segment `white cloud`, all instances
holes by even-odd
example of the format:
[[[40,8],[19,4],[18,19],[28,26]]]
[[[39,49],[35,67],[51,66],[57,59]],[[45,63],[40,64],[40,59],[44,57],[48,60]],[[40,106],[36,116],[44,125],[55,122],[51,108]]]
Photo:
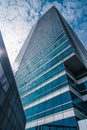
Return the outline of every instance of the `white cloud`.
[[[1,0],[0,3],[1,3],[0,6],[0,29],[2,33],[3,38],[8,52],[9,57],[11,62],[13,62],[17,55],[19,51],[19,50],[22,46],[31,28],[35,22],[38,18],[39,17],[37,11],[36,13],[35,9],[39,7],[39,1],[37,1],[38,4],[34,6],[34,9],[31,7],[34,5],[34,3],[32,3],[32,6],[30,6],[28,2],[24,0],[22,0],[20,3],[20,0],[18,0],[16,3],[16,0],[11,0],[13,1],[7,0],[9,1],[5,0],[6,1]],[[36,1],[34,0],[32,1],[36,3]],[[30,12],[30,17],[29,15]]]
[[[51,3],[45,0],[21,0],[23,1],[17,0],[0,0],[0,29],[2,33],[3,38],[8,52],[9,57],[11,62],[13,62],[17,55],[25,40],[31,28],[34,24],[39,18],[41,15],[45,13],[48,9],[54,5],[63,15],[68,22],[76,32],[83,42],[85,42],[85,46],[86,44],[85,40],[86,34],[85,23],[84,23],[87,19],[87,15],[86,11],[87,7],[86,2],[85,3],[83,2],[84,5],[81,5],[81,1],[77,0],[64,0],[62,4],[55,1]],[[84,18],[83,16],[84,14]],[[84,34],[85,32],[85,36]],[[84,21],[81,21],[82,20]]]
[[[77,0],[73,0],[69,1],[70,0],[64,0],[63,5],[64,8],[63,9],[62,13],[65,18],[74,30],[78,36],[79,38],[82,42],[86,48],[87,50],[87,37],[86,39],[87,35],[87,27],[86,29],[87,25],[86,27],[87,23],[87,1],[81,0],[82,1]]]

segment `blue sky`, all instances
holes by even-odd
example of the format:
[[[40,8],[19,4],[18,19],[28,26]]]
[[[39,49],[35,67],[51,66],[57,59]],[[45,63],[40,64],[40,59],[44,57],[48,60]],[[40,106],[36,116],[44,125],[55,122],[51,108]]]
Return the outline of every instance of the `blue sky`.
[[[60,12],[64,17],[66,20],[76,33],[79,38],[86,48],[87,48],[87,0],[0,0],[0,29],[2,33],[3,37],[7,50],[11,62],[12,64],[22,46],[31,28],[35,23],[48,9],[54,5]]]

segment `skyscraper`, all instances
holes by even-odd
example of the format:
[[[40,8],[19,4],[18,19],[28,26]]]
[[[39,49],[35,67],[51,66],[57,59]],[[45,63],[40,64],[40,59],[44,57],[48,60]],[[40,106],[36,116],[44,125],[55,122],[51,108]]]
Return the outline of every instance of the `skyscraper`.
[[[73,31],[68,24],[54,6],[50,10],[43,15],[32,29],[25,42],[15,62],[14,71],[17,85],[20,95],[24,109],[27,121],[26,130],[76,130],[78,127],[78,120],[84,119],[87,118],[87,52]]]
[[[24,113],[20,98],[18,92],[14,77],[10,64],[7,54],[4,44],[1,34],[0,32],[0,130],[25,130],[25,122],[26,122]]]

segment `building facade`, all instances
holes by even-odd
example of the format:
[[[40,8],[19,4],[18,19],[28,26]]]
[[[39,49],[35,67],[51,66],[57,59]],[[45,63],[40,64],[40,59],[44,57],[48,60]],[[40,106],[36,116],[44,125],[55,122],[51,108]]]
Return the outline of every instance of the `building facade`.
[[[18,92],[14,77],[10,64],[7,54],[4,44],[1,34],[0,35],[0,130],[25,130],[25,123],[26,121],[23,109],[20,98]]]
[[[15,62],[14,67],[14,71],[17,85],[22,102],[23,107],[25,112],[27,122],[26,126],[26,130],[74,130],[78,129],[78,120],[84,119],[87,118],[87,52],[73,31],[55,7],[52,7],[49,11],[44,14],[43,16],[36,24],[32,29],[23,46]]]

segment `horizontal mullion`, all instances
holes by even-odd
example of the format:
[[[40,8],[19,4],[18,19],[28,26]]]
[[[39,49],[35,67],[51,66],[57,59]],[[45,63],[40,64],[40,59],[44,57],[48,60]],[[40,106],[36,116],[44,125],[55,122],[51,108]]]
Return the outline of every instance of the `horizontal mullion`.
[[[63,110],[62,112],[58,112],[54,114],[52,114],[48,116],[45,116],[45,117],[29,122],[31,121],[27,122],[26,127],[26,129],[34,127],[40,125],[44,125],[45,122],[45,124],[48,123],[52,122],[66,119],[66,118],[75,117],[75,113],[73,108],[71,108],[67,110]]]
[[[63,59],[63,56],[60,54],[65,53],[66,50],[68,50],[71,46],[70,44],[68,47],[65,48],[66,48],[55,56],[55,57],[54,57],[45,63],[45,66],[47,66],[47,63],[50,64],[52,66],[57,63],[56,62],[58,62],[58,60],[60,60],[60,58],[62,58],[61,60]],[[19,89],[22,89],[23,87],[19,86],[19,83],[17,82],[17,84]],[[38,68],[38,70],[41,68],[43,69],[44,64],[40,68]],[[61,57],[59,57],[60,55]],[[48,68],[46,67],[46,69]],[[66,52],[69,53],[69,52]],[[59,57],[59,59],[58,58]],[[52,61],[50,62],[50,61]],[[26,86],[27,84],[25,86]],[[53,62],[53,63],[52,62]],[[52,65],[53,64],[53,65]],[[34,73],[34,72],[33,72]],[[27,77],[26,77],[27,78]],[[23,79],[24,80],[24,79]]]
[[[55,42],[57,41],[55,40],[60,40],[62,37],[66,35],[64,30],[63,32],[56,36],[55,39],[54,38],[52,42],[56,43]],[[42,47],[40,47],[40,48],[35,50],[35,52],[39,51]],[[25,58],[26,60],[30,58],[25,56],[24,58]],[[48,45],[48,48],[46,50],[52,46],[51,44],[49,47]],[[32,55],[35,53],[33,53],[29,56],[32,57]],[[46,43],[48,42],[47,40]],[[45,44],[44,43],[44,45],[45,45]],[[46,47],[47,47],[47,46],[46,45]]]
[[[63,83],[62,85],[58,85],[54,87],[47,91],[45,91],[45,92],[41,94],[36,97],[32,98],[31,100],[31,97],[29,101],[28,100],[29,98],[26,97],[26,99],[24,98],[23,97],[22,102],[23,106],[26,106],[26,104],[34,102],[39,100],[43,97],[48,95],[49,94],[53,92],[55,92],[59,89],[63,88],[63,87],[67,86],[67,82]],[[26,103],[26,101],[27,101],[27,102]]]
[[[47,50],[49,49],[45,50],[45,53],[44,54],[46,53]],[[21,64],[21,67],[23,66],[23,63]],[[27,62],[27,60],[24,61],[27,64],[26,62]],[[54,46],[55,44],[51,45]],[[50,54],[47,52],[48,55]],[[34,64],[34,67],[36,64]],[[56,43],[58,43],[58,41]],[[21,69],[23,69],[22,67]],[[28,61],[29,61],[29,58]],[[44,58],[46,58],[44,57]],[[28,64],[30,64],[28,63]],[[61,39],[60,39],[61,40]],[[43,58],[43,57],[42,57]],[[24,64],[25,65],[25,64]],[[33,67],[33,66],[32,67]],[[20,69],[20,68],[19,68]],[[16,77],[17,77],[17,76]]]
[[[68,38],[66,36],[64,37],[58,41],[56,41],[56,44],[53,44],[50,49],[44,50],[46,51],[41,54],[39,53],[41,55],[38,56],[38,60],[34,60],[33,62],[34,63],[30,65],[32,66],[35,65],[38,61],[48,55],[54,51],[64,43],[64,41],[68,40]],[[36,58],[36,54],[34,57],[29,57],[31,58],[25,61],[29,64],[29,60],[30,62],[32,58],[33,59],[35,56]]]
[[[46,73],[44,73],[42,75],[37,76],[35,79],[32,79],[32,81],[29,82],[28,89],[31,88],[32,85],[32,89],[34,86],[37,86],[39,84],[43,83],[45,81],[52,77],[52,76],[56,75],[61,72],[60,71],[63,71],[64,70],[64,65],[62,64],[50,70],[50,71],[47,71]],[[22,89],[22,93],[24,90]],[[29,86],[30,86],[30,87]],[[21,92],[21,91],[20,91]],[[20,94],[21,94],[21,93]]]
[[[27,117],[27,123],[29,118],[33,118],[36,116],[38,117],[36,119],[39,119],[40,118],[39,114],[40,116],[41,114],[41,118],[45,116],[50,116],[48,115],[54,114],[58,112],[63,112],[61,111],[71,109],[69,108],[73,108],[72,103],[72,101],[66,103],[56,106],[57,107],[52,107],[52,108],[47,110],[40,113],[38,113],[34,115]],[[68,109],[67,109],[67,106],[65,109],[66,104],[68,107]],[[45,113],[50,112],[47,114]],[[52,112],[51,113],[51,111],[52,111]],[[44,113],[44,114],[43,115],[43,113]],[[29,119],[29,121],[30,121],[30,120]],[[33,119],[33,120],[34,120],[34,119]]]
[[[55,55],[53,55],[53,53],[48,54],[48,56],[45,57],[45,61],[44,61],[44,59],[42,59],[42,64],[41,61],[39,61],[41,63],[39,65],[41,67],[41,65],[43,65],[43,62],[47,62],[50,58],[48,59],[48,56],[50,56],[52,58],[59,53],[58,52],[57,49],[59,50],[60,49],[61,52],[63,48],[67,47],[69,45],[68,40],[67,40],[60,45],[60,47],[62,47],[61,49],[59,47],[54,50],[53,51]],[[24,77],[27,78],[27,76],[31,77],[32,76],[32,72],[34,73],[33,71],[36,71],[37,69],[36,68],[33,70],[31,71],[31,73]],[[17,81],[20,81],[21,79],[19,77]],[[33,68],[33,65],[32,68]],[[56,51],[56,52],[55,51]],[[36,66],[35,67],[36,67]],[[41,72],[40,72],[41,73]],[[23,77],[22,77],[23,78]]]
[[[25,107],[24,105],[24,110],[31,108],[34,106],[35,106],[41,103],[53,98],[54,97],[55,97],[66,92],[70,91],[69,86],[68,85],[56,91],[56,94],[55,91],[50,94],[49,94],[43,98],[41,98],[41,99],[30,104],[27,104]]]

